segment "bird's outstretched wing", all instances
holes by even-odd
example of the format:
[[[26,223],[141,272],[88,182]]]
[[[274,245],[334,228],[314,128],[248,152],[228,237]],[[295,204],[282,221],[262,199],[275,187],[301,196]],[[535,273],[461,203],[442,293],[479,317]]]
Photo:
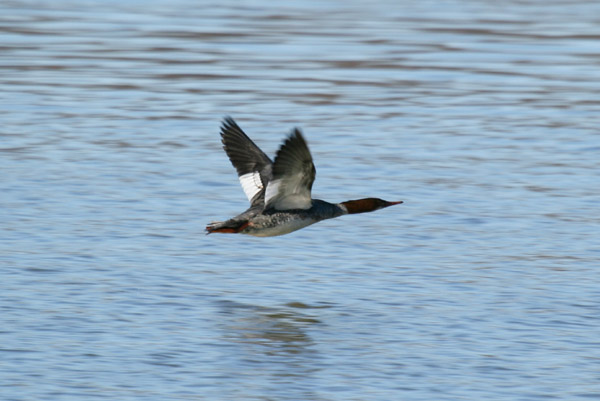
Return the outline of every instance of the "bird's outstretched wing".
[[[267,185],[272,176],[272,162],[269,158],[243,131],[231,117],[226,117],[222,123],[221,132],[222,141],[224,149],[234,167],[236,168],[241,185],[246,195],[252,206],[263,204]]]
[[[277,153],[272,169],[272,176],[267,185],[265,196],[265,209],[272,208],[276,210],[307,209],[311,208],[311,190],[316,175],[316,171],[306,142],[298,128],[294,130],[282,145]]]

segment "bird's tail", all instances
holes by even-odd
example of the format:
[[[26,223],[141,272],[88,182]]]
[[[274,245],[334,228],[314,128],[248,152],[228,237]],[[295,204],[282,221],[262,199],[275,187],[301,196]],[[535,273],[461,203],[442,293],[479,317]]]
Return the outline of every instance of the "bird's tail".
[[[229,220],[224,222],[212,222],[206,226],[206,234],[217,233],[238,233],[248,226],[248,221],[235,221]]]

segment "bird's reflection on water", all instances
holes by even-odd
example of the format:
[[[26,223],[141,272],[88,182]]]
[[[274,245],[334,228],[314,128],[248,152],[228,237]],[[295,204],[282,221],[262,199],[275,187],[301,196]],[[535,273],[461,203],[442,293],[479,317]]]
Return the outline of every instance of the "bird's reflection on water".
[[[223,350],[224,355],[229,362],[227,377],[239,377],[242,388],[236,390],[235,397],[245,398],[250,390],[246,385],[250,381],[254,390],[261,388],[260,393],[273,395],[277,399],[304,399],[319,400],[323,399],[315,391],[322,379],[323,360],[327,358],[317,350],[318,346],[310,335],[311,330],[324,324],[317,315],[316,310],[331,307],[330,305],[311,306],[297,302],[285,304],[280,307],[270,307],[246,304],[230,301],[221,301],[219,305],[223,319],[220,323],[223,333],[223,341],[230,345]]]
[[[311,326],[323,324],[315,314],[311,314],[310,310],[329,308],[329,305],[310,306],[299,302],[288,303],[280,307],[269,307],[239,303],[231,301],[222,301],[220,305],[224,319],[225,338],[231,342],[260,346],[254,348],[255,351],[266,355],[289,354],[315,354],[311,347],[313,341],[308,333]]]

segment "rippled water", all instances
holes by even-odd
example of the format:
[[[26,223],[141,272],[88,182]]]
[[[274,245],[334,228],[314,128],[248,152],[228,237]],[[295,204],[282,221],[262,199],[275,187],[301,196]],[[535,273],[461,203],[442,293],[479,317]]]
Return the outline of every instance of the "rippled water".
[[[588,1],[287,2],[98,1],[5,1],[0,4],[0,205],[0,389],[4,400],[147,400],[586,400],[600,398],[599,158],[600,146],[600,3]],[[233,216],[247,207],[235,173],[221,148],[217,130],[223,115],[232,115],[270,156],[293,126],[301,127],[309,141],[317,169],[314,196],[335,202],[368,195],[406,203],[374,213],[329,220],[283,237],[204,236],[205,223]]]

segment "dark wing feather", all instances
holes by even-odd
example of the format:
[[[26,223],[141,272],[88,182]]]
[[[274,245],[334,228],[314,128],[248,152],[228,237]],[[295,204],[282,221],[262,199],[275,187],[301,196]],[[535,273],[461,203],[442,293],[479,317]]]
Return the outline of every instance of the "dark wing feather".
[[[243,131],[231,117],[226,117],[222,123],[221,134],[223,146],[233,166],[236,168],[242,187],[253,207],[264,202],[264,196],[267,185],[272,175],[272,162],[269,158]]]
[[[267,186],[265,197],[265,209],[272,208],[279,210],[300,209],[307,209],[311,207],[311,190],[316,174],[316,172],[311,155],[306,142],[299,129],[294,129],[292,133],[282,145],[277,153],[273,166],[272,177]]]

